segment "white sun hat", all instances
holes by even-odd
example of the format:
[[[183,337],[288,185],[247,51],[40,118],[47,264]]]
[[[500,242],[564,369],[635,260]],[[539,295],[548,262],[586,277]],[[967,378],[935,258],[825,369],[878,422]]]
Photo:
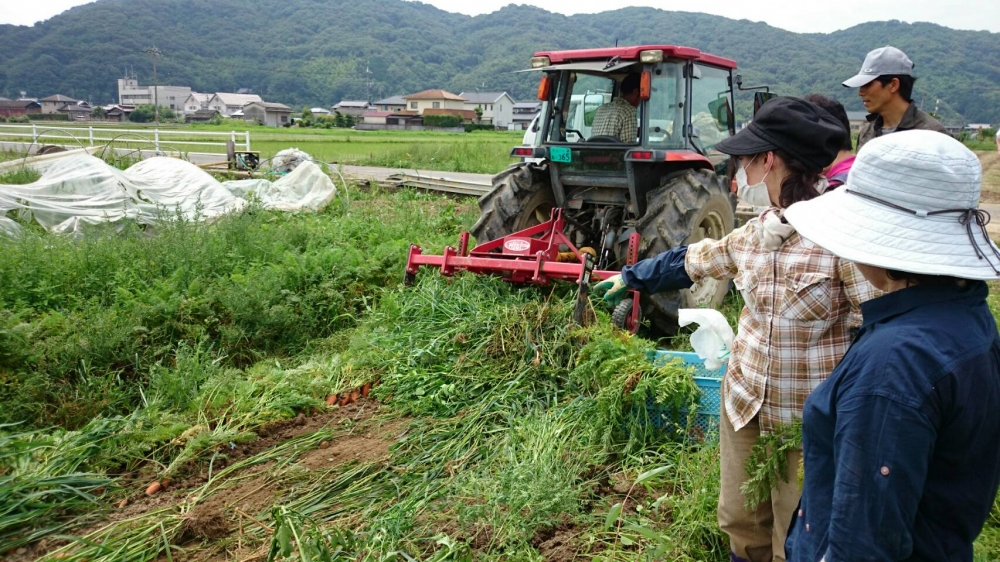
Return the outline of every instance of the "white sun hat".
[[[978,208],[983,170],[977,156],[957,140],[935,131],[911,130],[878,137],[865,144],[857,156],[845,184],[837,190],[808,201],[792,204],[783,214],[800,235],[840,257],[858,263],[906,272],[981,280],[1000,278],[1000,250],[989,240],[985,228],[990,216]]]

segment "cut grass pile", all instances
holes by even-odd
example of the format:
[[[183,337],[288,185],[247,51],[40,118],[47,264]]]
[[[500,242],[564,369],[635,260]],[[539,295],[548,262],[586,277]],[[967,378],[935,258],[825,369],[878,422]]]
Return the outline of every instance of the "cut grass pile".
[[[0,308],[0,383],[8,425],[0,428],[0,554],[15,560],[427,560],[728,560],[728,546],[716,523],[719,454],[714,444],[693,443],[679,426],[656,432],[647,418],[646,397],[675,410],[698,399],[690,374],[677,363],[655,368],[648,359],[655,342],[613,331],[603,310],[587,329],[571,325],[573,287],[519,288],[491,278],[460,276],[450,280],[425,270],[414,287],[399,286],[408,243],[418,242],[435,252],[475,219],[473,203],[407,193],[353,193],[351,208],[336,207],[318,215],[283,215],[254,209],[208,225],[166,221],[151,232],[104,233],[73,241],[40,233],[0,242],[0,281],[11,289]],[[977,546],[977,561],[1000,557],[1000,516],[995,516]],[[327,397],[379,380],[368,398],[339,408]],[[152,481],[167,489],[150,497],[143,492]]]

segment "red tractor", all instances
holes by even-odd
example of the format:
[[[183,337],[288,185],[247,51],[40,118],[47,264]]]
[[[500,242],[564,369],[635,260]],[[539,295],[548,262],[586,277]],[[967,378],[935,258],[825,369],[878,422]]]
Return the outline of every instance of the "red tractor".
[[[644,259],[679,245],[725,236],[735,227],[735,199],[730,193],[728,177],[729,158],[713,149],[717,143],[735,133],[734,90],[742,87],[735,61],[681,46],[652,45],[536,53],[527,72],[541,73],[537,96],[542,103],[534,145],[514,148],[512,155],[523,160],[495,177],[492,191],[480,198],[481,216],[470,232],[481,245],[469,252],[466,246],[452,257],[532,259],[551,262],[571,251],[569,260],[579,275],[553,275],[565,279],[583,279],[582,267],[593,257],[596,278],[604,278],[629,262],[630,239],[633,246],[632,259]],[[708,279],[684,291],[643,296],[641,312],[657,332],[675,332],[679,307],[718,306],[729,288],[726,283]],[[639,95],[635,109],[637,131],[612,136],[593,129],[600,107],[623,95],[622,84],[628,76],[633,84],[639,76]],[[412,276],[419,265],[440,265],[445,274],[449,268],[505,273],[502,266],[481,262],[421,263],[412,255],[407,271]],[[633,302],[625,301],[613,316],[622,326],[636,316],[628,311]],[[533,279],[515,275],[512,281],[549,282],[540,264]],[[538,226],[556,224],[553,210],[558,209],[559,237]],[[538,253],[535,239],[548,241],[547,254]],[[522,247],[526,258],[508,255]],[[755,101],[759,104],[769,95],[760,93]],[[528,228],[534,238],[519,236]],[[562,271],[553,263],[551,272]]]

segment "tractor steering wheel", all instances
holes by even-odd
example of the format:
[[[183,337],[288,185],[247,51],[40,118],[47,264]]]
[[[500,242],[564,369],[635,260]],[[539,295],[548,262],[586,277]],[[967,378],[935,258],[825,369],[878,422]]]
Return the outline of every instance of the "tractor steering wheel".
[[[620,144],[625,144],[622,140],[616,136],[608,135],[600,135],[598,136],[594,136],[587,139],[587,143],[593,143],[608,142]]]

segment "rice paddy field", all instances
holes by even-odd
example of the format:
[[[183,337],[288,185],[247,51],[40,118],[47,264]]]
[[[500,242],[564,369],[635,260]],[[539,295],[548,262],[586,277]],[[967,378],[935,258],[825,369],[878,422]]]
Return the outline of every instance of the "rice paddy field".
[[[677,362],[654,366],[648,358],[657,347],[685,349],[686,335],[657,342],[616,332],[599,302],[587,328],[570,323],[574,287],[518,288],[484,276],[446,278],[426,269],[411,288],[401,284],[407,249],[412,242],[436,253],[476,221],[476,201],[411,192],[354,189],[320,214],[289,215],[253,207],[210,224],[165,219],[154,228],[95,229],[82,238],[57,237],[30,228],[19,239],[0,238],[0,495],[0,556],[6,560],[139,561],[199,560],[404,561],[729,560],[727,541],[717,528],[718,454],[716,444],[685,431],[682,410],[700,399],[690,372]],[[976,562],[1000,560],[1000,505],[976,545]],[[655,429],[646,404],[652,403],[681,423]],[[732,318],[742,304],[731,294],[723,311]],[[0,183],[29,182],[32,177],[7,174]]]
[[[352,129],[322,129],[276,128],[236,123],[219,125],[199,124],[187,126],[163,125],[160,130],[181,133],[160,135],[161,140],[179,143],[161,145],[163,150],[181,152],[214,152],[220,154],[220,160],[225,160],[225,147],[208,147],[185,143],[186,141],[224,143],[234,131],[238,149],[243,150],[246,132],[250,132],[251,150],[260,152],[261,159],[271,158],[278,151],[292,147],[298,148],[325,162],[358,165],[491,174],[501,171],[513,162],[509,155],[512,148],[520,144],[524,132],[478,131],[470,133],[447,133],[416,131],[356,131]],[[120,148],[149,149],[153,146],[153,127],[122,124],[93,126],[97,138],[118,138],[113,145]],[[36,123],[42,143],[89,144],[89,127],[70,124]],[[0,137],[0,140],[31,142],[30,132],[26,137]],[[122,129],[130,133],[100,132],[108,129]],[[221,133],[216,137],[206,137],[197,133]],[[5,129],[0,125],[0,131],[17,132],[22,129]],[[78,138],[78,142],[64,138],[70,136]]]

